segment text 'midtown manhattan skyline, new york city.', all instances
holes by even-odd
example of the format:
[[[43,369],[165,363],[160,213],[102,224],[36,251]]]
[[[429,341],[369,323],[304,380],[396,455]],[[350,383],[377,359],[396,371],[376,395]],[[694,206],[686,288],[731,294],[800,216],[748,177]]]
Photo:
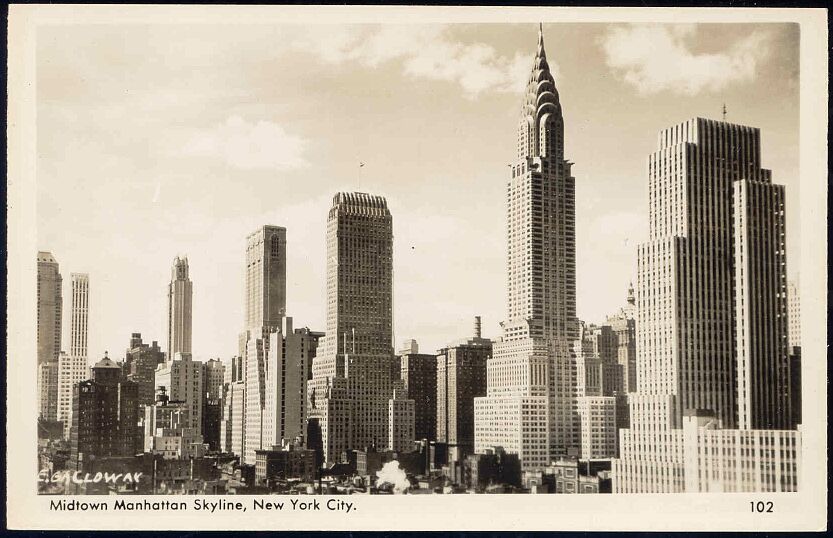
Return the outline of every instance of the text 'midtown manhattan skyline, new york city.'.
[[[100,335],[108,314],[95,312],[96,273],[70,273],[70,324],[63,322],[62,252],[45,242],[38,256],[38,452],[40,493],[434,493],[479,492],[572,493],[797,492],[801,460],[801,357],[799,296],[788,278],[788,188],[775,182],[761,128],[730,122],[726,109],[684,120],[671,115],[661,127],[642,178],[648,233],[627,246],[637,271],[610,277],[623,284],[613,297],[594,300],[615,305],[601,315],[582,320],[579,251],[607,251],[604,234],[592,239],[580,233],[582,182],[576,148],[592,143],[568,125],[581,116],[559,90],[558,53],[545,45],[544,26],[539,25],[534,56],[520,55],[513,62],[526,64],[512,161],[504,172],[503,251],[490,238],[481,243],[482,262],[465,259],[469,271],[478,272],[501,255],[506,300],[499,333],[485,337],[478,305],[428,292],[419,298],[422,307],[395,311],[399,252],[424,272],[442,274],[454,258],[420,259],[416,246],[398,242],[398,218],[427,212],[416,191],[395,205],[382,193],[329,190],[329,212],[315,216],[313,204],[278,221],[261,222],[236,239],[238,266],[243,267],[242,315],[214,337],[233,341],[233,357],[199,343],[197,326],[207,313],[194,296],[201,285],[186,254],[174,252],[167,289],[166,348],[142,341],[143,318],[132,318],[125,354],[90,347],[92,330]],[[609,70],[625,69],[624,80],[644,91],[676,91],[679,103],[703,88],[721,88],[733,80],[687,81],[665,78],[618,55],[614,49],[658,37],[681,46],[697,28],[611,27],[603,42]],[[427,349],[416,332],[397,349],[398,320],[421,317],[431,305],[458,310],[445,320],[472,314],[474,328]],[[257,168],[256,137],[267,131],[277,154],[292,146],[291,137],[262,123],[240,139],[241,116],[233,116],[223,145],[239,144],[236,166]],[[320,266],[326,316],[320,330],[292,310],[309,299],[292,283],[297,273],[313,273]],[[464,87],[468,107],[481,106],[475,94],[484,90],[465,74],[494,64],[494,58],[476,47],[462,58],[461,76],[446,77]],[[758,48],[777,31],[731,47],[725,59],[743,66],[765,64]],[[310,241],[293,241],[293,230],[320,219],[324,252],[293,267],[291,257],[316,252]],[[70,478],[97,472],[149,477],[129,482],[80,481]],[[204,229],[219,252],[226,233],[221,219]],[[390,60],[404,55],[409,76],[427,68],[409,53],[391,52]],[[367,180],[364,161],[355,162],[356,186]],[[487,286],[477,292],[491,301],[503,293]],[[190,144],[192,153],[213,143],[204,138]],[[331,44],[346,62],[345,44]],[[432,44],[449,38],[431,30]],[[616,160],[613,150],[591,158]],[[473,203],[466,210],[480,215],[484,210]],[[223,359],[203,360],[194,350]],[[695,60],[721,56],[689,53]],[[477,241],[477,228],[462,232]],[[69,352],[61,350],[68,330]],[[450,226],[439,240],[456,234]],[[598,268],[591,277],[608,278]],[[424,326],[409,320],[408,330]]]

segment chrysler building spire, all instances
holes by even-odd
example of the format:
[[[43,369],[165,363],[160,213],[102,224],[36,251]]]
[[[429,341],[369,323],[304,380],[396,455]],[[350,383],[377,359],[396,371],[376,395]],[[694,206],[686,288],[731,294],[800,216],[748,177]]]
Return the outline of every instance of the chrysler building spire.
[[[521,117],[519,129],[519,158],[555,156],[556,151],[552,144],[556,140],[541,140],[541,123],[554,125],[561,122],[561,110],[558,92],[546,58],[543,37],[542,23],[539,27],[537,50],[529,77],[521,112]],[[561,137],[556,137],[559,144]],[[546,147],[549,141],[550,147]]]

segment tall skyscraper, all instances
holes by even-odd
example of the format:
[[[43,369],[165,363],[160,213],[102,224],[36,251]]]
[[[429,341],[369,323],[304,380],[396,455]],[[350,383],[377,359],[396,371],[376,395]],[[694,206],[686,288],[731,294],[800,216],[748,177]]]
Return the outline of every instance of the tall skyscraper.
[[[571,171],[572,163],[564,159],[564,122],[558,92],[546,58],[543,33],[540,28],[536,55],[528,81],[518,125],[517,160],[511,165],[507,191],[508,309],[502,339],[494,344],[493,356],[488,365],[488,397],[476,400],[477,422],[490,432],[477,435],[480,451],[490,446],[515,447],[506,451],[518,453],[525,470],[545,466],[557,455],[577,454],[574,387],[575,372],[570,348],[577,335],[575,249],[575,180]],[[497,428],[489,425],[507,421],[508,417],[518,417],[511,427]]]
[[[191,353],[192,335],[192,283],[189,277],[189,269],[187,256],[182,258],[178,256],[174,259],[171,274],[171,280],[168,286],[168,343],[167,354],[168,360],[172,360],[177,352]]]
[[[621,459],[614,463],[614,490],[649,492],[689,491],[694,487],[757,488],[768,491],[782,490],[787,482],[762,486],[760,480],[728,476],[728,465],[716,471],[722,474],[705,482],[689,476],[700,443],[721,429],[767,430],[757,436],[793,439],[790,407],[787,329],[784,188],[771,182],[771,172],[760,167],[760,129],[697,118],[660,131],[658,149],[649,158],[649,241],[638,248],[637,392],[630,395],[630,428],[621,431]],[[795,460],[763,469],[758,449],[752,466],[744,464],[743,474],[783,475],[794,471]],[[733,454],[744,438],[726,433],[724,454]]]
[[[247,236],[245,283],[245,318],[244,327],[249,330],[258,330],[264,327],[279,327],[286,312],[286,228],[268,225],[260,228]]]
[[[82,357],[86,360],[88,353],[88,333],[89,311],[89,275],[85,273],[71,273],[71,315],[70,338],[70,355],[74,357]]]
[[[263,226],[247,236],[244,299],[244,329],[239,338],[239,351],[243,361],[243,425],[241,462],[254,465],[256,457],[256,450],[267,449],[281,440],[275,441],[276,429],[268,421],[273,420],[275,415],[270,406],[279,406],[282,395],[277,397],[275,393],[280,387],[277,377],[277,366],[270,367],[270,359],[283,363],[284,358],[281,328],[286,311],[286,228],[274,226]]]
[[[56,421],[58,412],[58,361],[61,345],[62,317],[62,279],[57,261],[50,252],[39,251],[37,257],[37,306],[38,382],[39,418],[46,421]]]
[[[58,358],[58,402],[57,419],[64,422],[64,436],[68,438],[72,422],[72,412],[73,392],[78,383],[88,378],[88,366],[87,362],[88,352],[89,288],[89,275],[85,273],[71,273],[71,285],[70,354],[61,353]]]
[[[327,223],[327,327],[312,368],[308,391],[308,418],[318,419],[323,446],[323,455],[326,462],[339,461],[342,451],[373,446],[382,449],[389,443],[388,421],[389,401],[392,395],[393,327],[392,307],[393,239],[391,214],[383,197],[362,193],[339,193],[334,196]]]
[[[39,251],[37,257],[37,319],[38,331],[37,335],[38,349],[38,365],[49,361],[57,361],[61,346],[62,316],[62,279],[57,261],[51,253]]]

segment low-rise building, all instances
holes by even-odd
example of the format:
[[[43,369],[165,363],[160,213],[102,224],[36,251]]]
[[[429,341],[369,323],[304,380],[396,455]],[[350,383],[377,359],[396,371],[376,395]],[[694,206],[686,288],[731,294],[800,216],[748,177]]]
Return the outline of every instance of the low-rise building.
[[[577,398],[577,411],[581,444],[581,459],[590,459],[613,458],[616,454],[616,438],[617,434],[616,421],[616,398],[607,396],[586,396]]]
[[[190,416],[190,409],[185,402],[169,401],[164,386],[160,388],[155,404],[144,407],[144,452],[161,456],[165,459],[183,459],[203,457],[206,453],[207,447],[197,429],[191,426]]]
[[[315,454],[313,450],[304,449],[294,445],[287,445],[283,447],[275,446],[269,450],[256,450],[255,483],[259,486],[267,486],[280,481],[297,480],[304,482],[311,482],[315,480],[316,474]]]
[[[89,470],[96,460],[107,457],[131,457],[141,450],[141,434],[138,427],[138,386],[134,383],[123,379],[120,367],[106,356],[92,368],[92,379],[78,383],[73,393],[72,424],[70,431],[70,460],[68,467],[74,470]]]
[[[388,420],[388,430],[389,436],[388,449],[397,452],[411,452],[415,450],[415,407],[414,400],[409,399],[402,380],[396,380],[394,384],[393,398],[389,399]]]
[[[719,419],[710,411],[692,410],[683,415],[683,427],[664,431],[661,438],[649,430],[631,428],[621,432],[622,457],[612,461],[613,488],[615,493],[733,492],[792,492],[798,490],[798,478],[800,474],[801,430],[777,430],[723,429]]]
[[[480,491],[494,485],[508,485],[516,487],[521,487],[521,462],[517,454],[511,454],[499,449],[482,454],[475,454],[467,456],[464,466],[464,482],[467,488],[474,489]]]
[[[177,352],[173,359],[159,365],[155,373],[155,382],[158,387],[165,387],[168,397],[173,401],[184,401],[189,410],[189,426],[197,430],[201,434],[202,423],[203,387],[203,362],[193,360],[191,354],[186,352]]]

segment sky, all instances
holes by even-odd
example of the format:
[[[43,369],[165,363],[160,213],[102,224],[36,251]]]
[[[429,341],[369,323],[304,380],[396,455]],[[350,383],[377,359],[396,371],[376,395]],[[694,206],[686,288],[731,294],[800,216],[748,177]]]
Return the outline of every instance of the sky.
[[[68,346],[70,272],[90,273],[90,360],[123,356],[132,331],[166,346],[166,290],[174,257],[187,254],[193,286],[193,351],[196,359],[233,356],[243,324],[243,277],[246,234],[267,223],[287,227],[287,311],[296,326],[322,330],[325,324],[325,223],[333,195],[342,190],[385,195],[394,220],[394,345],[414,337],[426,353],[472,333],[472,317],[482,315],[484,336],[497,338],[506,303],[505,189],[508,165],[515,157],[516,129],[523,91],[535,52],[538,23],[520,24],[302,25],[116,24],[40,26],[37,43],[37,246],[56,255],[64,278],[64,349]],[[558,86],[565,122],[565,157],[571,161],[576,182],[577,307],[579,319],[597,323],[624,305],[628,284],[636,275],[636,245],[647,236],[647,157],[656,147],[658,130],[693,117],[721,119],[724,102],[728,121],[761,128],[763,164],[787,190],[788,273],[798,278],[799,28],[793,24],[650,24],[544,23],[546,52]]]

